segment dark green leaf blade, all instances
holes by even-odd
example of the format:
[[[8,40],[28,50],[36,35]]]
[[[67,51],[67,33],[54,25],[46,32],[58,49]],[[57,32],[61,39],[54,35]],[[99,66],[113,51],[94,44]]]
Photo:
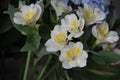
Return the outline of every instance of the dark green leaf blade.
[[[96,63],[103,65],[112,63],[120,60],[120,55],[117,54],[112,51],[100,51],[100,53],[99,51],[97,55],[93,55],[92,58]]]

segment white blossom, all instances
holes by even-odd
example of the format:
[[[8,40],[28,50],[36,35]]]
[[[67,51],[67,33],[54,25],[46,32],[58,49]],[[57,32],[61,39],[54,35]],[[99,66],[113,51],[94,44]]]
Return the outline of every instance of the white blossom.
[[[57,17],[59,17],[64,11],[64,13],[68,12],[72,10],[72,7],[67,5],[67,4],[59,0],[51,0],[51,4],[52,6],[55,10]]]
[[[66,30],[69,30],[67,31],[71,34],[68,36],[69,41],[72,37],[76,38],[80,37],[84,32],[83,30],[85,21],[84,20],[82,17],[79,18],[79,20],[75,14],[69,14],[71,15],[66,15],[64,19],[61,20],[62,25],[64,25]]]
[[[50,39],[45,43],[46,49],[48,52],[55,52],[62,49],[66,44],[67,42],[67,31],[60,26],[62,25],[57,25],[55,26],[53,31],[51,31],[51,39]]]
[[[19,12],[15,12],[14,15],[13,21],[17,24],[26,25],[31,24],[35,24],[36,22],[40,17],[42,11],[41,7],[38,3],[29,5],[25,5],[21,3],[19,4],[20,10]]]
[[[98,25],[96,25],[92,28],[92,32],[93,36],[98,40],[96,40],[96,44],[103,43],[113,43],[119,40],[119,37],[117,32],[113,31],[109,31],[109,27],[107,23],[105,22],[102,23]]]
[[[83,50],[83,44],[80,42],[74,43],[70,42],[68,46],[67,46],[61,50],[61,55],[60,53],[59,59],[62,63],[62,67],[68,69],[75,67],[85,67],[87,64],[87,59],[88,55],[86,51]]]
[[[106,17],[106,15],[101,9],[97,8],[93,8],[89,5],[86,3],[84,4],[84,8],[79,7],[77,11],[77,15],[80,17],[83,17],[85,19],[86,25],[88,25],[96,23],[101,23],[101,21],[103,21]]]

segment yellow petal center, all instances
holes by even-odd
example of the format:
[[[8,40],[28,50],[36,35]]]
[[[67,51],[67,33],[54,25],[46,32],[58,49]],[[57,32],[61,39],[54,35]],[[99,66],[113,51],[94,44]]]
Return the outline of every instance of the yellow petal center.
[[[26,12],[23,17],[24,17],[24,18],[27,23],[31,23],[32,22],[34,17],[34,13],[29,11],[30,12]]]
[[[72,50],[68,50],[67,53],[66,57],[67,57],[68,60],[72,60],[73,58]]]
[[[73,51],[75,56],[79,56],[81,53],[80,49],[76,47],[72,49],[74,50]]]
[[[75,60],[76,58],[77,57],[81,55],[82,53],[80,49],[76,47],[72,49],[67,51],[67,52],[66,56],[67,60]]]
[[[93,14],[93,10],[91,9],[86,9],[86,11],[85,12],[87,17],[91,17]]]
[[[54,39],[56,43],[57,42],[58,44],[62,44],[65,43],[67,36],[66,37],[65,33],[60,33],[56,35]]]
[[[78,21],[76,20],[72,20],[71,23],[71,30],[69,31],[74,32],[78,31]]]
[[[85,14],[84,17],[87,23],[88,23],[95,20],[95,16],[92,9],[90,8],[89,8],[85,10]]]
[[[105,37],[106,39],[107,33],[107,29],[106,31],[105,27],[99,26],[101,27],[97,30],[99,30],[98,34],[98,38],[104,39]]]

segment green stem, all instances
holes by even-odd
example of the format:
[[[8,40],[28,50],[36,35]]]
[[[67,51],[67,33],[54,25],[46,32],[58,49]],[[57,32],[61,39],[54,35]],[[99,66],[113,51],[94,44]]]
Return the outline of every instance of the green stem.
[[[97,45],[95,40],[95,43],[93,45],[93,49],[95,49],[98,45],[98,43]]]
[[[46,80],[45,79],[53,70],[56,70],[54,69],[58,66],[58,62],[56,65],[52,67],[42,79],[42,80]]]
[[[23,80],[27,80],[27,74],[30,62],[31,52],[32,51],[28,51],[26,63],[24,72],[23,79]]]
[[[33,66],[31,76],[31,78],[29,79],[33,80],[33,76],[35,72],[36,67],[38,63],[39,62],[37,58],[34,58]]]
[[[67,80],[71,80],[66,70],[65,73]]]
[[[41,80],[41,78],[43,75],[49,63],[52,58],[51,54],[48,58],[48,59],[41,72],[37,79],[37,80]]]
[[[97,52],[92,51],[88,50],[85,51],[90,52],[96,55],[98,55]]]

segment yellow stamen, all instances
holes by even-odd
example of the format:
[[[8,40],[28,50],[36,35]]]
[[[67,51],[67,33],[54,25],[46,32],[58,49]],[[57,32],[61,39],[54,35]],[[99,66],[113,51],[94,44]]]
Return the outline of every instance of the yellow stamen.
[[[56,35],[54,39],[55,41],[56,42],[60,44],[64,43],[66,41],[67,35],[66,37],[65,33],[60,33]]]
[[[69,60],[75,60],[76,58],[77,57],[81,55],[82,54],[80,49],[76,47],[72,49],[67,51],[66,59],[67,58]]]
[[[100,26],[101,27],[97,30],[99,30],[98,37],[101,38],[105,38],[107,35],[107,31],[104,27]]]
[[[66,57],[67,57],[68,60],[72,60],[73,58],[72,50],[68,50],[67,53]]]
[[[85,10],[85,14],[84,17],[87,23],[92,22],[90,21],[94,21],[95,17],[95,16],[92,9],[90,8],[89,8]]]
[[[89,8],[88,10],[87,8],[85,12],[87,17],[91,17],[93,14],[93,10]]]
[[[30,12],[26,12],[23,17],[24,17],[24,18],[27,23],[31,23],[32,22],[34,17],[34,13],[29,11]]]
[[[75,47],[73,50],[75,56],[77,56],[81,55],[81,52],[79,48]]]
[[[71,32],[75,32],[78,31],[78,21],[76,20],[72,20],[71,23],[72,27],[71,25]]]

